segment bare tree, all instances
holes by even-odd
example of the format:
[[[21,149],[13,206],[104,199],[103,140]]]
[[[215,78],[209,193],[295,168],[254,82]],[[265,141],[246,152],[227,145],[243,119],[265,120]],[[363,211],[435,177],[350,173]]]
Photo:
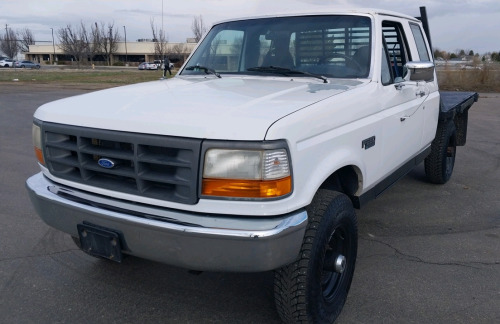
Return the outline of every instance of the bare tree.
[[[96,21],[94,24],[95,25],[91,25],[88,43],[90,55],[90,59],[92,63],[97,55],[102,55],[102,50],[101,45],[102,41],[101,36],[101,29],[104,29],[104,25],[105,24],[101,23],[101,27],[100,29]]]
[[[221,35],[219,34],[212,40],[210,48],[210,56],[214,58],[217,54],[218,51],[220,51],[222,42],[221,39]]]
[[[202,15],[198,15],[200,16],[196,16],[193,18],[192,27],[191,27],[194,37],[197,43],[200,40],[207,30],[206,26],[204,24]]]
[[[172,47],[172,53],[176,55],[177,56],[181,56],[185,51],[185,45],[181,43],[180,43],[173,46]]]
[[[29,52],[29,45],[34,45],[35,41],[34,36],[30,29],[26,28],[22,30],[17,32],[19,50],[22,52]]]
[[[184,44],[180,43],[171,47],[171,52],[174,56],[175,58],[179,60],[177,64],[182,65],[189,55],[187,46]]]
[[[11,58],[15,58],[19,52],[19,47],[17,43],[17,36],[15,32],[10,28],[6,28],[6,33],[2,36],[0,36],[0,50],[6,55]]]
[[[93,55],[102,55],[106,61],[108,65],[112,65],[111,59],[111,55],[117,51],[118,43],[120,38],[117,30],[114,29],[114,24],[108,24],[107,29],[102,21],[98,26],[97,21],[91,29],[92,41]]]
[[[85,27],[82,22],[78,28],[74,28],[70,25],[68,25],[64,28],[58,29],[59,46],[65,53],[72,56],[77,62],[79,68],[80,64],[88,57],[90,51],[88,42],[89,38],[86,31]]]
[[[230,50],[231,54],[236,55],[240,53],[243,45],[243,37],[236,37],[234,41],[229,50]]]
[[[106,40],[107,42],[102,45],[104,50],[104,55],[107,60],[109,65],[111,65],[112,64],[111,59],[112,55],[117,52],[118,47],[118,43],[120,40],[118,29],[114,29],[114,23],[108,23],[108,31]]]
[[[185,55],[186,49],[184,44],[183,44],[180,43],[173,46],[172,46],[171,50],[172,54],[174,54],[177,59],[181,60],[181,63],[183,63],[186,58]]]
[[[86,62],[90,59],[92,62],[94,55],[95,57],[96,48],[95,50],[93,41],[92,37],[92,34],[89,32],[87,32],[87,29],[84,24],[82,20],[80,24],[80,25],[82,45],[83,51],[83,56],[81,62]]]
[[[158,30],[157,28],[154,23],[154,19],[151,19],[150,23],[153,37],[155,57],[156,57],[163,60],[164,57],[167,53],[167,48],[168,40],[163,29]]]
[[[117,51],[119,38],[118,30],[114,28],[114,24],[111,23],[106,26],[104,22],[91,24],[89,32],[83,22],[76,28],[74,28],[70,25],[58,30],[58,34],[60,45],[59,45],[63,52],[74,57],[77,62],[78,66],[89,59],[93,62],[98,55],[102,56],[110,66],[111,64],[111,55]]]

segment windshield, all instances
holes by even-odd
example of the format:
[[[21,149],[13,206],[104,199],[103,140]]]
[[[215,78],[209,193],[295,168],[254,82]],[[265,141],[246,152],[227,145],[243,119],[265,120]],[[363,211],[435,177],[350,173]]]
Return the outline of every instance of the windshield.
[[[220,74],[275,74],[301,76],[319,75],[331,78],[364,78],[368,76],[370,68],[371,38],[371,23],[370,18],[362,16],[336,15],[327,16],[308,16],[254,19],[222,23],[214,26],[185,66],[181,75],[208,74],[208,71]]]

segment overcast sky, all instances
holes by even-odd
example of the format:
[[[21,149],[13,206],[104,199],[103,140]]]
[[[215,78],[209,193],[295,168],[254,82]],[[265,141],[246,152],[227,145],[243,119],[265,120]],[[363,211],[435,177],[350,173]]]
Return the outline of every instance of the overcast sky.
[[[37,41],[52,41],[51,28],[55,29],[54,34],[57,43],[57,30],[70,24],[76,27],[82,20],[87,27],[94,22],[114,23],[122,36],[126,25],[127,41],[134,41],[140,38],[152,38],[150,23],[152,18],[160,30],[163,25],[170,42],[183,42],[192,35],[191,26],[194,16],[202,15],[205,24],[209,26],[217,21],[234,17],[278,13],[283,11],[307,9],[320,11],[326,7],[343,5],[354,7],[367,7],[387,9],[404,13],[413,16],[419,16],[419,6],[426,6],[430,22],[433,46],[450,52],[460,49],[473,50],[480,53],[500,51],[500,0],[419,0],[414,2],[389,0],[374,1],[368,0],[176,0],[20,0],[0,0],[0,35],[5,34],[5,24],[15,30],[29,28],[33,33]]]

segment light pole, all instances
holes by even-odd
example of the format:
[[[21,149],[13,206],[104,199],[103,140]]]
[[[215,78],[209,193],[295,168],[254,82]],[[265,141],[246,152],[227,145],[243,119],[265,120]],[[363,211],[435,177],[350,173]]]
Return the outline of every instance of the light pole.
[[[113,59],[112,58],[112,49],[111,51],[114,42],[113,35],[113,27],[111,26],[109,26],[109,37],[108,41],[109,45],[108,65],[111,66],[112,64]],[[105,50],[108,51],[108,49]]]
[[[128,56],[127,47],[126,32],[126,28],[127,27],[123,26],[125,38],[125,43],[126,59],[126,66],[128,63]]]
[[[54,39],[53,28],[51,28],[52,33],[53,49],[53,55],[52,64],[56,63],[55,62],[55,46]]]

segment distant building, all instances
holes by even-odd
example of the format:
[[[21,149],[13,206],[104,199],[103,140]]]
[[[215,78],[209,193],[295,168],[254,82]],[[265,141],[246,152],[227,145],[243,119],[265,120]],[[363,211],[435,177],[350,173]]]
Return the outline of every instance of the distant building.
[[[111,55],[111,62],[114,63],[119,61],[124,63],[126,62],[132,65],[137,65],[141,62],[146,62],[153,61],[160,58],[155,56],[155,43],[150,40],[142,39],[137,42],[119,42],[116,52]],[[65,61],[70,62],[74,60],[71,56],[64,52],[57,44],[55,46],[51,45],[29,45],[29,51],[24,53],[25,59],[38,62],[52,62]],[[191,42],[189,38],[186,43],[167,43],[166,48],[167,56],[173,63],[186,60],[194,48],[198,44]],[[93,62],[106,64],[103,58],[96,57]]]

